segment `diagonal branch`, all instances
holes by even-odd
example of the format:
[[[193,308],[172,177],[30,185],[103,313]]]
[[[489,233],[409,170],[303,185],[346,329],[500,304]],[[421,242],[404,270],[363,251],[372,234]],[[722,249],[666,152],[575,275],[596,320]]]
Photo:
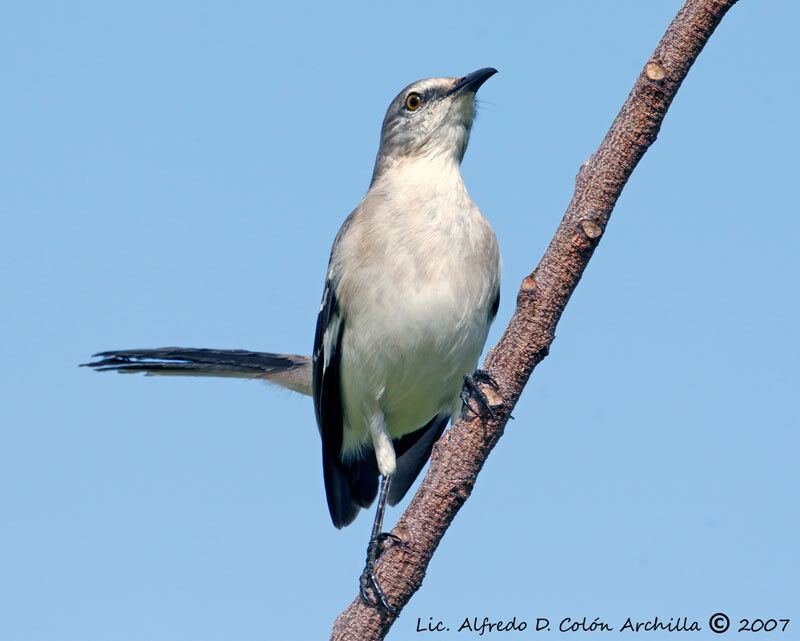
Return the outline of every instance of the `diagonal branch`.
[[[604,232],[614,206],[632,172],[647,149],[655,141],[664,117],[686,74],[720,21],[736,0],[687,0],[649,59],[601,145],[578,171],[574,195],[553,239],[536,269],[522,281],[515,312],[501,340],[489,353],[484,367],[499,384],[502,397],[487,386],[482,387],[493,407],[496,418],[464,416],[435,444],[428,472],[415,497],[393,530],[403,543],[390,547],[378,563],[378,577],[393,607],[400,610],[421,585],[428,563],[453,518],[470,494],[478,474],[490,452],[502,434],[507,421],[534,367],[546,357],[555,335],[555,326]],[[383,639],[396,618],[381,608],[368,606],[358,598],[335,620],[331,639]]]

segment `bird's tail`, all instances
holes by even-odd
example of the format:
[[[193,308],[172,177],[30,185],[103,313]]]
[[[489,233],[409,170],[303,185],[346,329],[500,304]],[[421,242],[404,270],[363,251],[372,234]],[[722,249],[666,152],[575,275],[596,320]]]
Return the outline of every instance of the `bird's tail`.
[[[312,361],[308,356],[254,352],[242,350],[224,350],[168,347],[166,348],[121,350],[101,352],[92,356],[101,360],[80,365],[91,367],[98,371],[116,371],[122,373],[136,373],[143,372],[148,375],[198,376],[264,379],[288,389],[310,396],[312,392]]]

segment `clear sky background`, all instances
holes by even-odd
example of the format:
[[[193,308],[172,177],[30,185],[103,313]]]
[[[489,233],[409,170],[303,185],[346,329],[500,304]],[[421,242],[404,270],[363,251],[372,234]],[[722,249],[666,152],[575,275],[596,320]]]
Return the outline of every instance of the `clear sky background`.
[[[98,374],[76,365],[102,349],[179,345],[310,353],[330,245],[339,226],[367,189],[385,108],[402,86],[421,77],[463,74],[488,65],[501,70],[480,90],[481,107],[463,167],[466,185],[497,231],[503,254],[503,300],[488,345],[494,344],[510,317],[519,283],[536,265],[570,199],[578,166],[595,150],[680,2],[310,3],[5,3],[0,13],[2,75],[0,181],[2,287],[0,395],[0,640],[237,640],[325,638],[336,615],[355,597],[373,512],[339,532],[330,523],[323,490],[320,447],[310,399],[253,382]],[[601,619],[618,629],[629,615],[635,620],[689,616],[704,628],[690,639],[722,638],[708,631],[708,616],[723,610],[738,628],[739,618],[791,618],[787,632],[747,638],[800,639],[798,367],[798,170],[797,1],[740,2],[723,21],[677,96],[656,142],[640,163],[616,207],[604,238],[562,319],[549,357],[537,368],[509,425],[430,565],[424,584],[389,634],[389,639],[478,639],[478,634],[453,632],[467,616],[527,620],[530,629],[507,638],[611,638],[617,635],[533,633],[536,617]],[[444,620],[451,634],[417,634],[416,618]],[[388,511],[389,528],[401,512]]]

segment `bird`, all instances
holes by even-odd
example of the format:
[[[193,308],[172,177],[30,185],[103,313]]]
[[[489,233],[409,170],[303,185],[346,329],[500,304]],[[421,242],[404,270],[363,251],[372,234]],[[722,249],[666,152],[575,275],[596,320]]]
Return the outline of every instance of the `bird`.
[[[391,101],[384,118],[372,178],[365,196],[341,226],[332,246],[316,328],[312,356],[232,350],[169,348],[106,351],[93,355],[102,360],[84,364],[97,370],[147,374],[260,378],[312,397],[322,445],[323,475],[329,514],[337,529],[348,525],[378,498],[364,569],[359,582],[361,598],[374,606],[379,601],[391,614],[397,614],[374,575],[377,558],[397,537],[382,532],[385,505],[397,505],[416,479],[448,424],[470,409],[471,393],[491,413],[478,381],[498,387],[494,380],[476,366],[498,309],[500,294],[500,249],[492,227],[468,194],[460,171],[476,112],[476,92],[498,70],[486,67],[460,77],[425,78],[407,86]]]

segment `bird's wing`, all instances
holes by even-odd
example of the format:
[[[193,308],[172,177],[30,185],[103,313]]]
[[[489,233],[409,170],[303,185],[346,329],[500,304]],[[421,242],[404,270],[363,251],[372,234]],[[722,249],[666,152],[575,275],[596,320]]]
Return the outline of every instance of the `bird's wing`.
[[[316,326],[313,354],[313,395],[317,422],[323,442],[324,449],[340,449],[342,444],[343,414],[340,384],[341,342],[345,326],[339,307],[335,292],[335,281],[328,275]]]
[[[344,424],[340,377],[342,342],[345,324],[335,293],[335,283],[331,277],[327,280],[317,323],[313,356],[313,394],[317,422],[322,441],[323,459],[323,471],[329,510],[334,525],[338,528],[344,527],[353,521],[362,507],[370,506],[377,492],[377,463],[370,451],[366,456],[354,458],[351,462],[345,463],[341,460]]]
[[[353,521],[362,507],[368,507],[376,497],[378,488],[378,473],[376,460],[371,447],[355,453],[351,460],[342,462],[343,433],[346,425],[342,398],[341,385],[342,338],[347,329],[347,315],[337,299],[339,277],[336,266],[336,252],[342,238],[346,235],[360,208],[356,208],[345,221],[338,233],[334,243],[316,328],[313,355],[313,369],[312,388],[317,422],[322,441],[323,459],[323,469],[328,506],[333,523],[338,528],[344,527]]]

